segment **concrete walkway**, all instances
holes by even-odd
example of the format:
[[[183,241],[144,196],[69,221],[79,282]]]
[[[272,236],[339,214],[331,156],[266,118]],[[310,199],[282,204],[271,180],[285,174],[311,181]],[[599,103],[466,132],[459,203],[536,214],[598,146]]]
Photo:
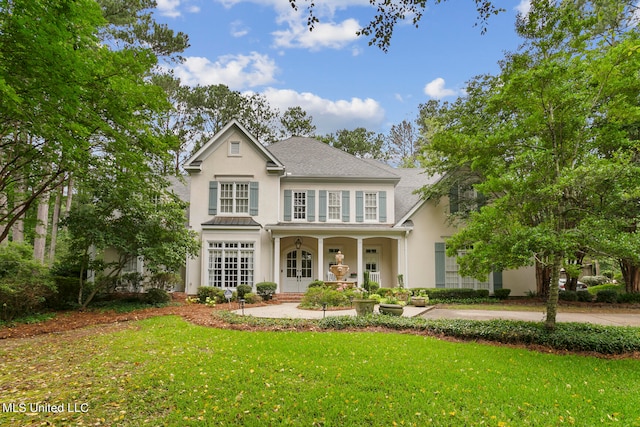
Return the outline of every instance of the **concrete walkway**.
[[[469,310],[454,310],[431,307],[422,308],[411,306],[405,306],[403,316],[408,317],[422,317],[427,319],[450,318],[481,320],[497,319],[495,318],[539,322],[544,321],[544,312],[519,311]],[[343,310],[327,310],[325,314],[321,311],[297,309],[298,303],[284,303],[282,304],[248,308],[244,308],[244,314],[257,317],[278,318],[297,318],[318,319],[327,316],[356,316],[355,309]],[[638,314],[620,313],[558,313],[557,322],[576,322],[618,326],[631,326],[640,327],[640,311]],[[235,310],[234,313],[242,314],[242,310]],[[375,313],[379,312],[376,305]]]

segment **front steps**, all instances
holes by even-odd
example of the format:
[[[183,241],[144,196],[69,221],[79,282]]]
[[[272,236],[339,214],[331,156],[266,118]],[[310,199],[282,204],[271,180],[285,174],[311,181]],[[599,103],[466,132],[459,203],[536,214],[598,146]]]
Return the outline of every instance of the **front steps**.
[[[304,295],[304,293],[280,293],[274,295],[272,299],[276,300],[281,303],[300,303]]]

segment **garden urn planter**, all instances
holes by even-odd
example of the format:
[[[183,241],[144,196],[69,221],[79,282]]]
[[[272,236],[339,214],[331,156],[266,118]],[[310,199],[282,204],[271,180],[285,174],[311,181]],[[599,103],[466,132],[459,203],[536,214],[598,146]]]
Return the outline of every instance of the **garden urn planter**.
[[[354,299],[353,304],[355,308],[357,316],[364,316],[368,314],[372,314],[376,301],[371,299]]]
[[[395,316],[401,316],[403,313],[403,306],[398,304],[380,304],[379,309],[380,313]]]
[[[417,307],[426,307],[426,299],[423,297],[412,297],[411,300],[412,304]]]

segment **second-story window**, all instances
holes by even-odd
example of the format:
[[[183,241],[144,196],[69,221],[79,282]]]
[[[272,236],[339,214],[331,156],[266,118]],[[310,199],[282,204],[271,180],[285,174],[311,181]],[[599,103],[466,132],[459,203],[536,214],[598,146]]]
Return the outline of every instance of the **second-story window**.
[[[330,191],[327,193],[328,203],[328,220],[341,220],[341,191]]]
[[[220,213],[230,213],[234,214],[241,213],[248,213],[249,205],[249,183],[229,182],[220,183]]]
[[[302,219],[306,219],[307,205],[307,193],[304,191],[293,191],[293,219],[295,220]]]
[[[378,198],[377,192],[366,192],[364,195],[364,205],[365,221],[376,221],[378,218]]]

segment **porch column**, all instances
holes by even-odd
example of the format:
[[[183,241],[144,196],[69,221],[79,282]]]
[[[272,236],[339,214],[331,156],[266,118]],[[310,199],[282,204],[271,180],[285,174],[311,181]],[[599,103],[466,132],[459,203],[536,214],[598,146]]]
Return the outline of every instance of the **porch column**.
[[[408,249],[408,232],[404,235],[403,239],[404,245],[404,266],[405,272],[404,270],[405,287],[409,288],[410,278],[409,278]]]
[[[323,258],[324,252],[324,245],[323,238],[319,237],[318,236],[317,243],[317,271],[318,279],[323,281],[325,280],[324,273],[324,262]]]
[[[281,284],[279,283],[280,279],[280,237],[274,237],[273,254],[273,263],[274,261],[273,270],[273,281],[278,284],[277,292],[280,293],[281,291]]]
[[[363,240],[360,236],[357,239],[357,277],[358,287],[362,287],[363,281],[363,271],[362,271],[364,263],[363,262]]]

